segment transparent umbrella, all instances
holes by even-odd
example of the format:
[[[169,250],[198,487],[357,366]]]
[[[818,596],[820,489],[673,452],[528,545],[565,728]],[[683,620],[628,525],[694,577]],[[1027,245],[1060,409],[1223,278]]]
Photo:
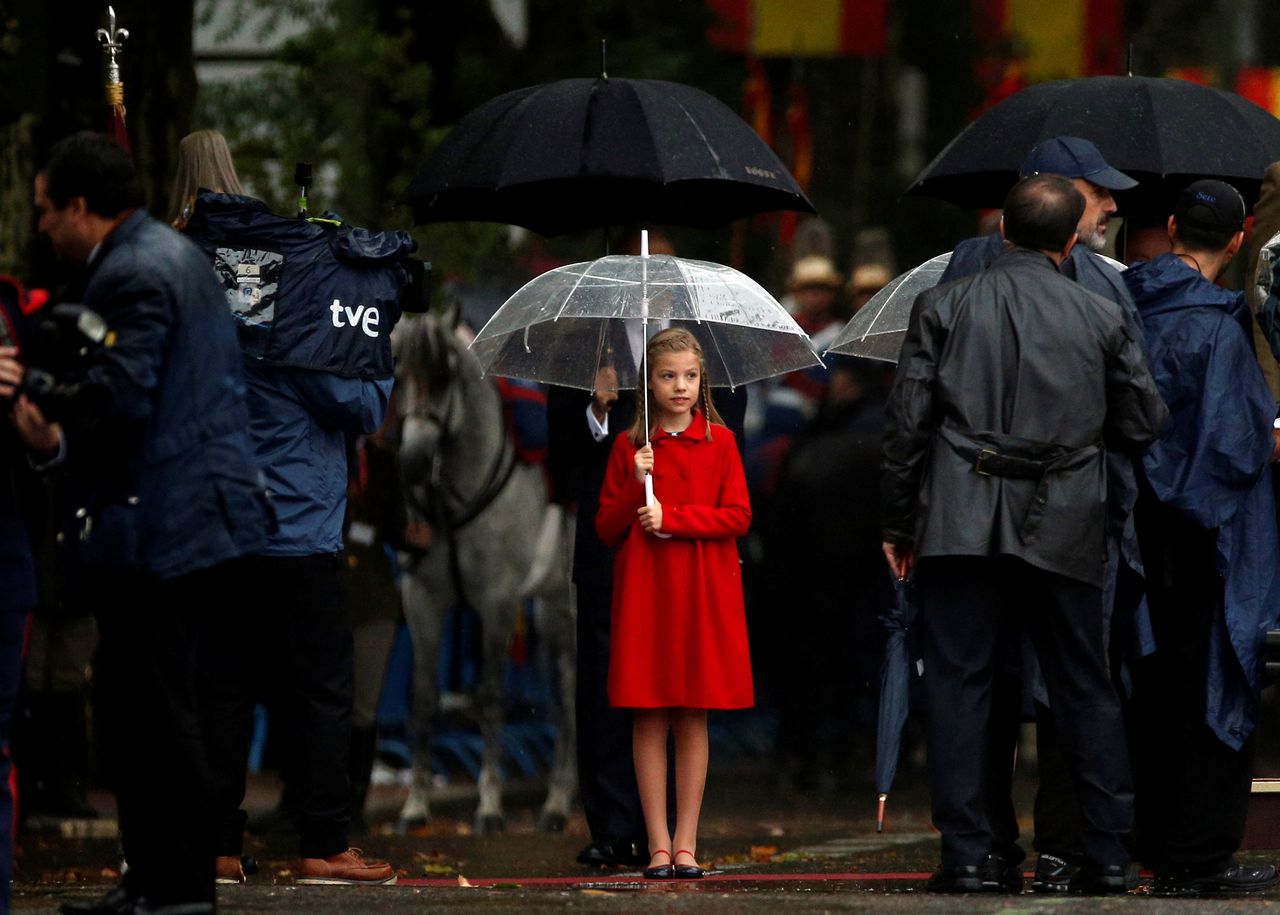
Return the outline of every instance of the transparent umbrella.
[[[863,357],[896,363],[905,339],[913,303],[919,293],[938,284],[950,261],[953,251],[932,258],[894,278],[874,295],[850,320],[824,352]],[[1097,255],[1118,273],[1127,269],[1123,263],[1102,255]]]
[[[913,301],[920,292],[936,285],[950,261],[953,252],[946,252],[927,261],[893,279],[861,307],[825,352],[863,357],[896,363],[905,337]]]
[[[723,265],[665,255],[649,256],[645,231],[640,256],[612,256],[556,268],[533,279],[513,295],[484,326],[470,346],[485,373],[593,390],[605,378],[613,389],[635,388],[644,373],[645,345],[651,327],[683,325],[700,340],[710,385],[730,388],[796,369],[822,364],[810,345],[809,339],[780,303],[748,276]],[[646,478],[646,503],[653,503],[652,478]],[[649,429],[647,398],[640,398],[645,410],[645,429]]]
[[[782,305],[752,279],[734,269],[714,263],[662,255],[612,256],[556,268],[535,278],[514,294],[483,327],[471,346],[485,373],[593,390],[603,369],[612,369],[617,389],[635,389],[646,337],[657,328],[675,324],[686,327],[701,341],[711,386],[732,388],[788,371],[822,364],[810,345],[809,339]]]

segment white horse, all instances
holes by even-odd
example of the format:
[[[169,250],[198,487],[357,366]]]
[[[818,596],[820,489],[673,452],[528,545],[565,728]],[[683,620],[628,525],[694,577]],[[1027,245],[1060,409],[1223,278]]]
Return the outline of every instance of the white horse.
[[[574,717],[575,630],[568,564],[573,536],[565,512],[549,502],[542,469],[517,460],[496,385],[485,378],[457,328],[458,312],[454,308],[443,316],[428,314],[401,322],[396,331],[399,408],[403,416],[401,470],[410,509],[423,515],[435,530],[431,548],[408,566],[401,580],[405,615],[412,638],[414,661],[414,696],[412,718],[412,785],[400,815],[400,829],[429,821],[431,723],[439,708],[437,681],[444,617],[449,608],[463,602],[475,610],[482,625],[483,667],[474,703],[484,744],[479,786],[476,832],[491,833],[505,828],[500,767],[504,674],[519,606],[527,597],[537,597],[534,624],[549,646],[557,668],[560,695],[559,724],[547,796],[538,819],[540,830],[562,831],[577,787]]]

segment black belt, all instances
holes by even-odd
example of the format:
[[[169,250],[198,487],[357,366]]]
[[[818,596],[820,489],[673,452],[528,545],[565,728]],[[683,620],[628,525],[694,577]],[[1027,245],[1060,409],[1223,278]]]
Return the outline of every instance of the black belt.
[[[974,471],[980,475],[1037,481],[1036,491],[1019,531],[1024,541],[1030,543],[1036,538],[1041,519],[1048,502],[1049,480],[1053,473],[1081,467],[1101,452],[1101,446],[1095,443],[1078,448],[1052,443],[1041,443],[1009,438],[1008,447],[1028,451],[1038,451],[1046,455],[1044,459],[1016,456],[989,446],[998,444],[995,433],[975,433],[943,425],[938,432],[957,454],[973,463]]]
[[[975,473],[986,476],[995,476],[1019,479],[1038,479],[1043,476],[1051,462],[1022,458],[1001,453],[993,449],[983,449],[978,451],[974,463]]]

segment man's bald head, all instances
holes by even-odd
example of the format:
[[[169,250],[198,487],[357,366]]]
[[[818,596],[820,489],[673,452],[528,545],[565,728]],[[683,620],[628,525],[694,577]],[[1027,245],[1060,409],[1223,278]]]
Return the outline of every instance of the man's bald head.
[[[1069,180],[1055,175],[1041,174],[1022,179],[1010,190],[1003,203],[1003,233],[1006,240],[1020,247],[1057,254],[1062,253],[1074,235],[1085,206],[1085,199]]]

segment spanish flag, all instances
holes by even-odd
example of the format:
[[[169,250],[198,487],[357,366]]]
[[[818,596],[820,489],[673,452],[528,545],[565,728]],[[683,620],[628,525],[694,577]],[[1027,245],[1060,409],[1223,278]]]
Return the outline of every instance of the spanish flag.
[[[707,0],[708,6],[717,16],[717,22],[708,30],[708,39],[714,46],[739,53],[763,57],[862,56],[876,57],[885,55],[887,40],[887,0]]]
[[[1011,55],[1021,60],[1022,74],[1027,83],[1095,75],[1122,75],[1125,41],[1121,4],[1110,0],[976,0],[975,12],[980,17],[974,29],[978,35],[995,33],[1001,35]]]

